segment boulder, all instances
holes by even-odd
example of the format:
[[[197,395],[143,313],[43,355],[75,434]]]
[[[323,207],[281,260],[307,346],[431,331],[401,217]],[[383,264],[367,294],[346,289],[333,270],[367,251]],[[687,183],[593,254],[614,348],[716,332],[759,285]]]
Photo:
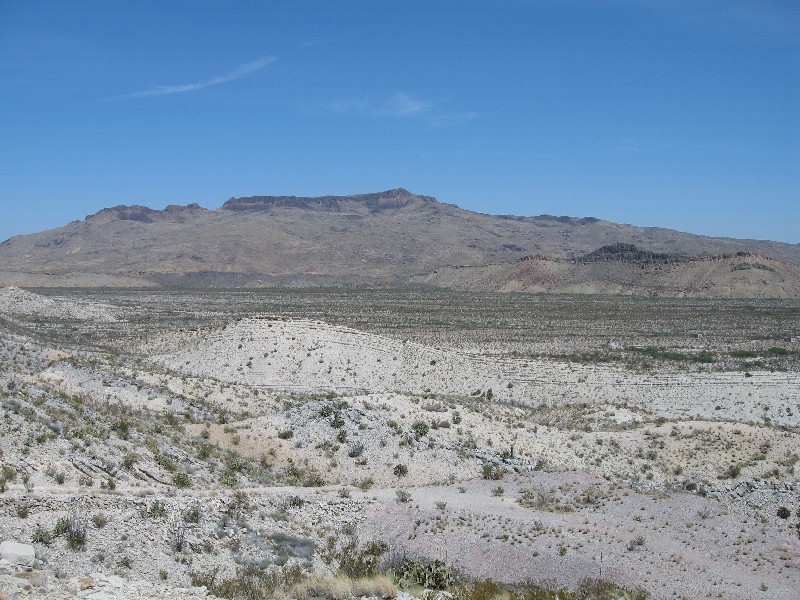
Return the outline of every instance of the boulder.
[[[35,564],[36,559],[34,546],[13,541],[8,540],[0,543],[0,557],[12,564],[23,567],[32,568]]]

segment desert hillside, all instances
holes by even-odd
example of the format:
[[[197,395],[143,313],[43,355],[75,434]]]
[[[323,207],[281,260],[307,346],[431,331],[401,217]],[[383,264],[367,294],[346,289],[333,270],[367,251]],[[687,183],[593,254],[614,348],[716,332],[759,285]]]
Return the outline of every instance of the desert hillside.
[[[587,600],[706,598],[795,600],[798,587],[800,372],[797,300],[518,295],[422,290],[46,290],[36,293],[8,287],[0,295],[0,595],[15,598],[282,598],[304,600],[448,598],[485,599],[486,590],[528,598]]]
[[[193,204],[156,210],[140,206],[115,206],[53,230],[11,238],[0,244],[0,283],[25,287],[229,287],[291,285],[304,286],[366,284],[401,284],[449,267],[480,267],[490,264],[513,265],[525,256],[540,255],[560,259],[577,259],[611,244],[632,244],[647,252],[689,257],[702,257],[740,252],[757,252],[789,264],[800,265],[800,246],[775,242],[706,237],[662,229],[618,224],[596,218],[499,216],[476,213],[398,188],[381,193],[316,198],[263,196],[230,199],[217,210],[208,210]],[[610,279],[604,289],[613,290],[616,284]],[[447,283],[443,277],[432,278],[439,284]]]
[[[716,256],[692,258],[643,252],[630,245],[623,245],[633,248],[628,257],[623,253],[610,254],[602,249],[576,260],[555,259],[542,256],[529,256],[512,263],[498,263],[474,267],[446,267],[429,274],[413,278],[413,281],[458,290],[514,292],[654,295],[674,297],[787,298],[800,298],[800,268],[765,256],[746,252]]]

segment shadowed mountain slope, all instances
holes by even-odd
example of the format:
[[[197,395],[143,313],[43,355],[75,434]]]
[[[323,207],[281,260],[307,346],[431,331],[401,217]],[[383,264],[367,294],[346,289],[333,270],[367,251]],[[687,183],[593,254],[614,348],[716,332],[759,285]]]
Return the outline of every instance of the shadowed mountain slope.
[[[800,246],[775,242],[703,237],[665,229],[633,227],[593,218],[497,216],[475,213],[400,189],[371,194],[320,197],[262,196],[229,199],[220,209],[208,210],[194,204],[157,210],[139,206],[115,206],[56,229],[9,239],[0,245],[0,284],[28,286],[228,286],[387,284],[403,283],[451,266],[514,265],[525,256],[544,255],[560,259],[583,258],[603,246],[627,244],[652,255],[696,257],[741,252],[757,252],[800,266]],[[442,284],[433,277],[429,283]]]
[[[636,250],[614,254],[602,249],[577,260],[555,259],[543,256],[530,256],[513,263],[493,264],[476,267],[445,268],[424,276],[414,278],[414,282],[458,290],[515,292],[654,295],[676,297],[785,298],[800,298],[800,268],[758,254],[745,252],[708,257],[689,258],[676,255],[657,254]]]

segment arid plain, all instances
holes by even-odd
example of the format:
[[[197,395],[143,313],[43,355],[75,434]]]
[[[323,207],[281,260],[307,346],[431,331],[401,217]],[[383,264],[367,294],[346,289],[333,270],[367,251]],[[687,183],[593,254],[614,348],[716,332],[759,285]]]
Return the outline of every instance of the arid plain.
[[[1,538],[34,546],[37,566],[26,579],[5,575],[3,593],[53,597],[156,597],[245,596],[245,590],[302,598],[422,594],[421,580],[464,597],[488,597],[511,590],[537,597],[766,598],[795,598],[800,581],[798,450],[800,417],[800,304],[795,300],[677,299],[599,296],[460,293],[419,288],[207,291],[68,290],[0,289],[3,493],[0,497]]]

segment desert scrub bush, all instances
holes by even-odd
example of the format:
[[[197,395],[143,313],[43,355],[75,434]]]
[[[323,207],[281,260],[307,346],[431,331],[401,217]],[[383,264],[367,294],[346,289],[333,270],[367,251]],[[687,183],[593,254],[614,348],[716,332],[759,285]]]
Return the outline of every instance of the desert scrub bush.
[[[234,493],[233,494],[227,504],[224,512],[229,516],[235,518],[239,518],[249,513],[252,507],[248,495],[243,491],[239,490]]]
[[[777,514],[777,516],[782,519],[787,519],[791,516],[791,512],[787,507],[783,506],[782,506],[778,509]]]
[[[168,525],[167,532],[171,548],[177,552],[182,551],[186,543],[186,524],[176,519],[171,519]]]
[[[82,549],[85,545],[87,538],[87,530],[85,517],[76,511],[71,511],[66,518],[64,535],[66,538],[68,547],[72,549]]]
[[[53,538],[53,534],[42,526],[38,524],[31,537],[31,541],[34,543],[39,543],[44,545],[49,546]]]
[[[155,462],[165,470],[169,472],[173,472],[177,469],[171,458],[163,454],[157,454],[155,457]]]
[[[199,506],[195,505],[185,510],[182,515],[183,519],[186,523],[191,523],[195,524],[200,522],[201,514]]]
[[[206,460],[212,456],[213,452],[213,446],[209,443],[204,442],[197,445],[196,454],[197,458],[201,460]]]
[[[735,464],[731,464],[719,477],[719,479],[736,479],[741,472],[741,467]]]
[[[333,578],[316,576],[308,578],[292,587],[288,596],[302,600],[309,600],[323,598],[335,600],[346,600],[353,597],[393,598],[396,594],[396,588],[394,584],[388,577],[381,575],[352,579],[344,575],[339,575]]]
[[[348,456],[352,458],[356,458],[362,455],[364,450],[364,444],[359,442],[355,442],[350,444],[348,451]]]
[[[121,462],[121,466],[126,470],[130,470],[140,459],[139,455],[133,452],[126,453]]]
[[[392,574],[400,586],[406,588],[416,585],[433,590],[444,590],[456,583],[454,575],[444,562],[439,560],[430,561],[422,559],[406,559],[399,566],[392,570]]]
[[[418,440],[428,434],[430,427],[426,422],[422,421],[416,421],[412,424],[411,428],[413,432],[416,439]]]
[[[501,480],[506,472],[502,465],[486,464],[482,465],[482,475],[483,479],[488,480]]]
[[[320,487],[325,485],[325,480],[317,470],[313,468],[304,469],[294,465],[288,465],[284,470],[286,481],[292,485],[297,485],[303,487]]]
[[[645,545],[645,538],[641,535],[639,535],[629,541],[627,545],[627,550],[632,551],[636,550],[641,547]]]
[[[4,492],[6,488],[7,483],[14,480],[17,475],[17,470],[13,466],[7,465],[3,465],[0,474],[0,492]]]
[[[130,436],[130,432],[131,424],[127,418],[121,418],[112,423],[111,430],[115,432],[119,438],[124,440],[128,440]]]
[[[184,472],[180,472],[173,475],[173,484],[177,487],[182,489],[191,487],[191,481],[188,475]]]
[[[355,484],[360,490],[366,491],[370,489],[374,484],[374,479],[371,477],[365,477]]]
[[[782,356],[786,356],[792,353],[791,352],[791,351],[785,348],[781,347],[772,347],[768,349],[768,353],[775,355]]]
[[[232,488],[238,486],[238,475],[236,471],[228,469],[224,472],[220,478],[220,484],[224,486]]]
[[[354,532],[345,530],[344,541],[337,545],[338,536],[328,536],[326,545],[321,551],[322,557],[329,563],[336,563],[339,573],[351,578],[371,577],[377,575],[380,558],[389,550],[388,544],[380,540],[373,540],[362,545]]]
[[[393,474],[398,477],[405,477],[408,473],[408,469],[407,465],[403,464],[397,464],[393,469]]]
[[[92,516],[92,522],[95,528],[102,528],[108,523],[108,519],[103,513],[99,513]]]
[[[156,518],[161,518],[166,516],[167,512],[166,508],[162,500],[154,500],[150,505],[147,510],[143,515]]]
[[[294,431],[291,429],[287,429],[278,432],[278,438],[286,440],[291,439],[294,435]]]
[[[65,534],[67,530],[67,521],[64,517],[58,519],[53,529],[52,536],[57,537],[61,536]]]
[[[311,539],[299,536],[296,536],[278,531],[270,534],[267,539],[272,543],[273,550],[282,559],[282,563],[275,563],[282,566],[289,557],[296,558],[309,559],[314,555],[315,549],[315,544]],[[262,538],[251,533],[251,541],[258,542]]]
[[[276,591],[285,590],[300,582],[303,578],[301,569],[297,566],[285,567],[270,572],[240,566],[232,577],[228,579],[219,578],[219,566],[203,573],[193,571],[188,574],[192,585],[196,587],[205,586],[212,595],[224,598],[252,600],[267,600],[276,597]]]
[[[396,490],[396,501],[400,503],[407,503],[411,501],[411,495],[408,491],[404,490]]]

